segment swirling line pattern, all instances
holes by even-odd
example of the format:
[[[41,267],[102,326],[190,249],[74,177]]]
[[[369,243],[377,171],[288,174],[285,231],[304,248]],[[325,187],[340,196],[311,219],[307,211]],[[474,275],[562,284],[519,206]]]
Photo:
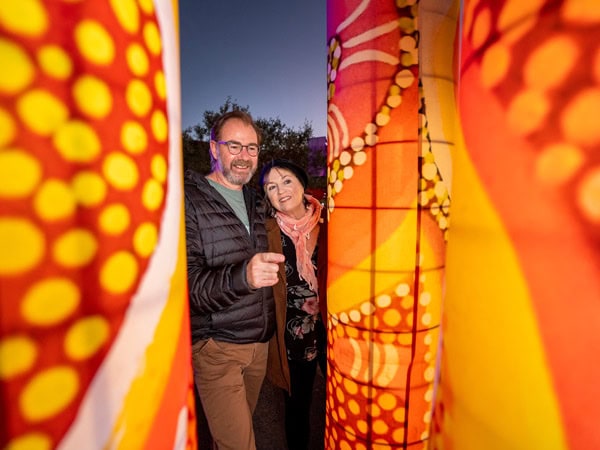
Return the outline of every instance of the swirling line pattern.
[[[330,231],[328,296],[329,362],[325,447],[329,449],[406,448],[427,448],[435,391],[440,333],[444,257],[449,223],[450,195],[433,150],[426,107],[427,99],[420,80],[421,56],[419,22],[420,3],[416,1],[329,1],[328,118],[329,182],[328,188],[329,224]]]

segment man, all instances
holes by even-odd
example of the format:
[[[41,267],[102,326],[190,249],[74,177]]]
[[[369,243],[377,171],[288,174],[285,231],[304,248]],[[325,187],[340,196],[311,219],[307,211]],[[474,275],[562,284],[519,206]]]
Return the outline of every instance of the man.
[[[187,170],[184,181],[189,292],[194,376],[196,385],[212,436],[219,450],[234,450],[255,449],[252,416],[265,374],[269,340],[274,333],[275,313],[271,287],[277,282],[278,263],[284,260],[283,254],[267,253],[267,238],[264,221],[266,207],[253,190],[246,186],[256,171],[260,141],[260,131],[249,114],[241,111],[231,111],[218,118],[211,132],[210,150],[211,160],[211,173],[205,176]]]

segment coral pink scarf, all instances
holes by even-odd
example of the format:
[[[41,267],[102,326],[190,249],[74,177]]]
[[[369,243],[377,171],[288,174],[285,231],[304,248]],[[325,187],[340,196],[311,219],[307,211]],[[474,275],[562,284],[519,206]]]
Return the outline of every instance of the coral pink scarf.
[[[308,283],[310,289],[317,293],[318,285],[315,271],[315,267],[312,263],[311,256],[308,252],[307,247],[307,242],[313,229],[319,222],[321,214],[322,206],[317,199],[305,193],[305,197],[308,202],[305,215],[299,219],[295,219],[281,212],[276,212],[275,216],[281,230],[293,241],[296,250],[297,262],[296,260],[297,267],[300,277]]]

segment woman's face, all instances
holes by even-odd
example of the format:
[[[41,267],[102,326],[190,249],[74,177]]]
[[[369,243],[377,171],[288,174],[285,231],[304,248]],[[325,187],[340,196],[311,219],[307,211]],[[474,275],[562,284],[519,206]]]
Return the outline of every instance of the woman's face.
[[[304,194],[304,189],[301,183],[293,172],[283,168],[275,167],[264,177],[264,190],[272,206],[278,211],[297,219],[303,217],[305,213]]]

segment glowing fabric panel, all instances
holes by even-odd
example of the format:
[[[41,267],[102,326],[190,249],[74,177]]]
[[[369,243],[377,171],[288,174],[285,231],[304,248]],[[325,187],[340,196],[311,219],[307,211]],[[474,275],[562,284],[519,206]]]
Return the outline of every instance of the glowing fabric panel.
[[[192,448],[195,444],[192,382],[189,367],[189,334],[186,292],[184,231],[182,223],[179,74],[176,32],[177,2],[144,0],[78,1],[0,1],[0,191],[0,407],[3,412],[0,427],[0,448],[18,450],[124,448]]]
[[[436,428],[441,434],[437,449],[587,449],[600,447],[600,428],[596,425],[600,412],[600,367],[595,356],[600,352],[600,253],[598,243],[600,216],[600,129],[597,122],[600,109],[600,60],[596,43],[600,35],[600,3],[587,1],[465,1],[461,42],[460,118],[465,141],[453,158],[452,218],[447,259],[447,293],[445,307],[443,363],[439,417],[436,412]]]
[[[378,1],[329,0],[328,5],[328,171],[329,237],[328,316],[329,361],[325,449],[427,448],[435,389],[449,208],[450,147],[453,140],[455,109],[444,106],[440,100],[445,96],[453,97],[452,48],[457,7],[450,2]],[[421,26],[426,17],[430,48],[423,47]],[[449,111],[453,114],[450,119],[443,117]]]

